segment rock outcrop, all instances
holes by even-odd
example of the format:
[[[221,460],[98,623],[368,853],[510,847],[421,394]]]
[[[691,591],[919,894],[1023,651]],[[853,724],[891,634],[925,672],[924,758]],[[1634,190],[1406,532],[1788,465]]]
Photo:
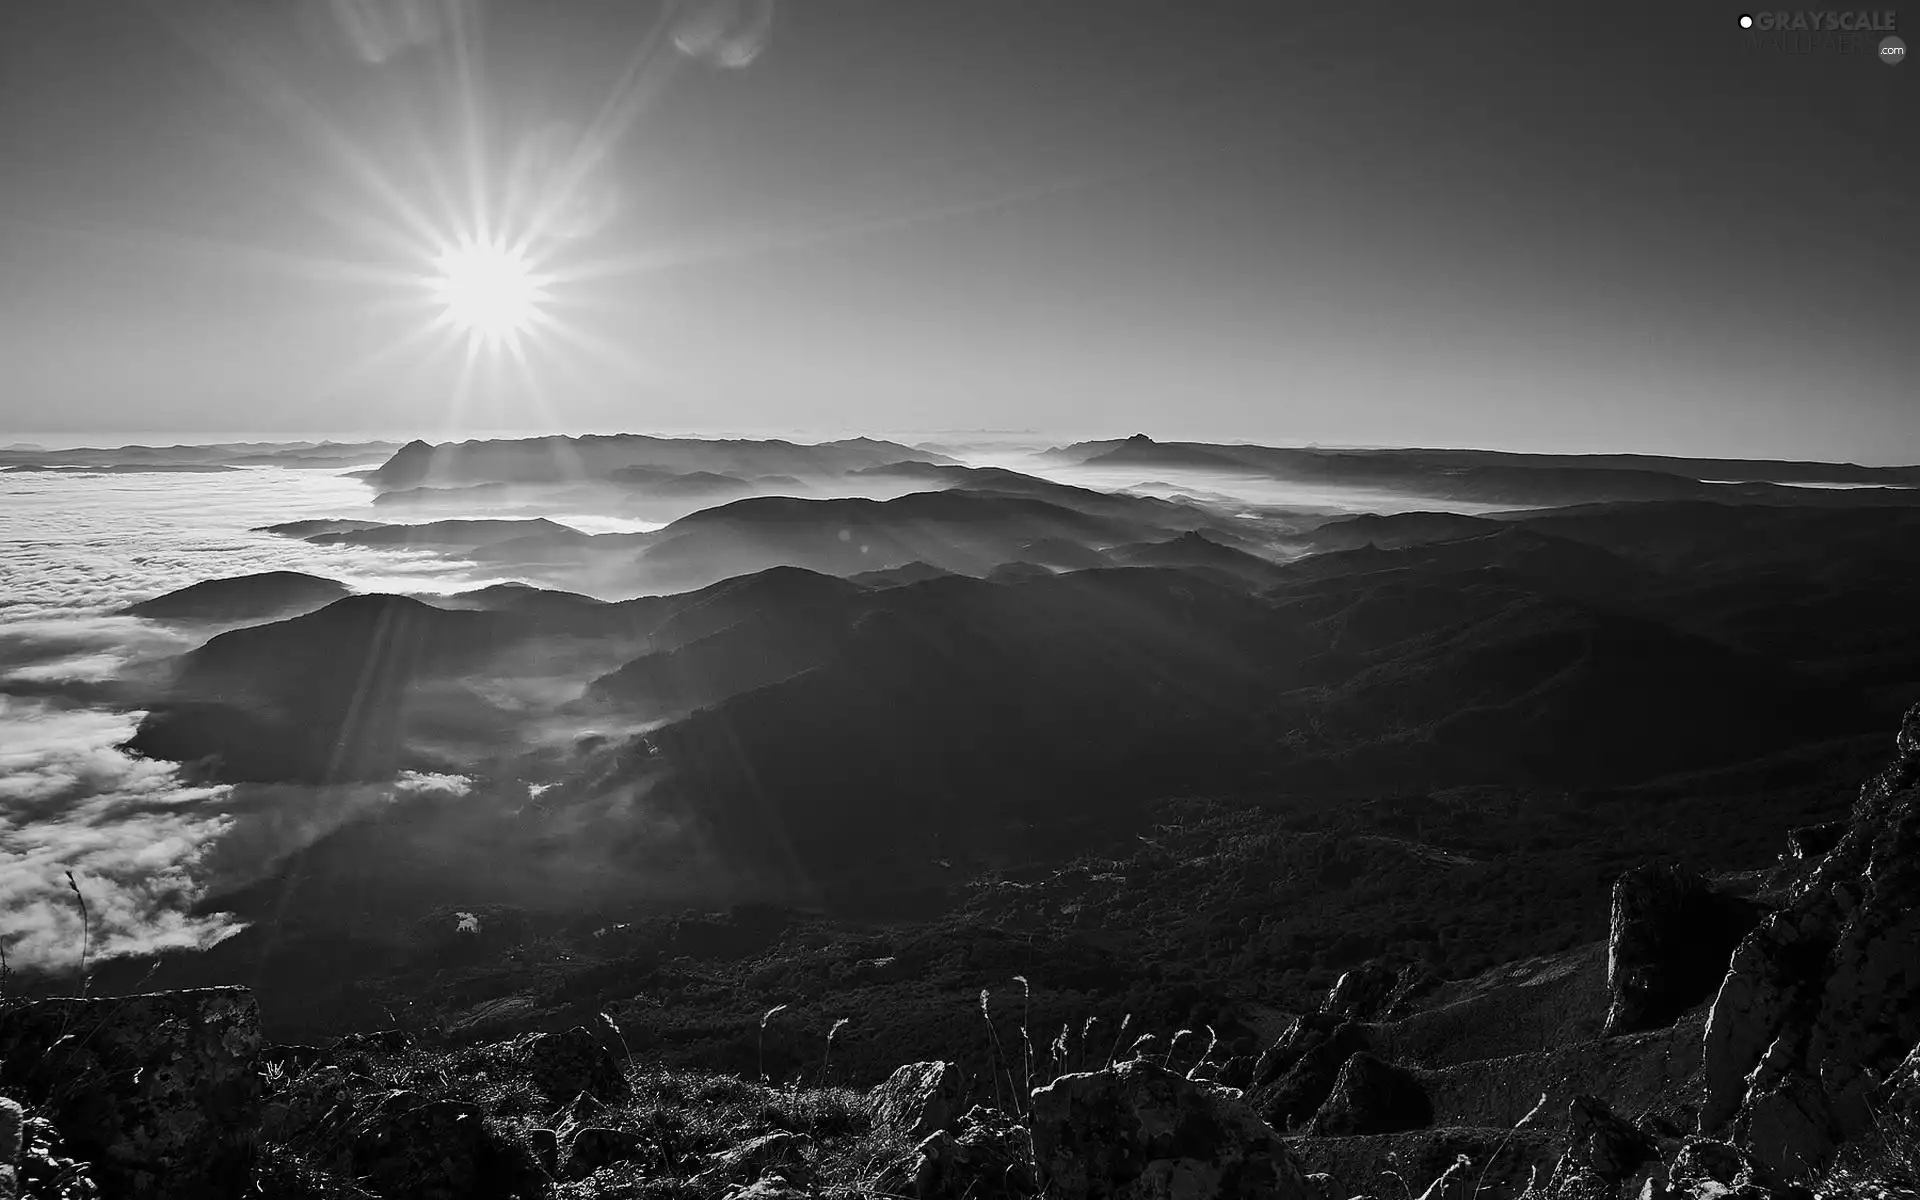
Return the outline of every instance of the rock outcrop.
[[[262,1083],[255,1064],[260,1042],[258,1010],[247,988],[219,988],[100,999],[50,999],[0,1012],[0,1083],[43,1105],[76,1155],[91,1163],[93,1174],[108,1195],[156,1200],[240,1196],[250,1187]]]
[[[1612,1200],[1632,1174],[1657,1159],[1657,1150],[1651,1138],[1613,1113],[1604,1102],[1590,1096],[1578,1096],[1569,1104],[1567,1149],[1556,1165],[1547,1190],[1555,1200]]]
[[[1361,1024],[1314,1012],[1294,1020],[1261,1056],[1253,1069],[1249,1099],[1259,1116],[1278,1130],[1287,1130],[1312,1118],[1330,1095],[1343,1065],[1354,1054],[1372,1049],[1370,1040]]]
[[[789,1184],[807,1185],[813,1178],[813,1167],[809,1156],[815,1148],[812,1139],[805,1135],[780,1131],[756,1137],[714,1156],[694,1181],[705,1187],[716,1187],[729,1183],[741,1184],[777,1179]]]
[[[1608,985],[1611,998],[1603,1033],[1612,1036],[1663,1027],[1714,993],[1729,955],[1759,920],[1761,910],[1749,901],[1715,892],[1699,874],[1671,864],[1646,864],[1622,874],[1613,887],[1608,950]]]
[[[1280,1137],[1233,1090],[1195,1082],[1148,1063],[1138,1061],[1098,1072],[1067,1075],[1033,1092],[1031,1119],[1035,1161],[1048,1196],[1066,1200],[1144,1200],[1229,1198],[1244,1200],[1309,1200],[1313,1192]]]
[[[1427,1127],[1433,1120],[1433,1106],[1419,1081],[1410,1073],[1365,1052],[1353,1054],[1341,1068],[1332,1089],[1312,1121],[1309,1132],[1318,1136],[1351,1136],[1400,1132]]]
[[[917,1142],[939,1131],[950,1129],[961,1113],[963,1086],[959,1069],[953,1063],[934,1061],[902,1065],[869,1093],[869,1103],[873,1130],[880,1134]]]
[[[15,1101],[0,1096],[0,1200],[18,1200],[20,1195],[19,1166],[24,1155],[25,1109]]]
[[[999,1111],[976,1106],[959,1120],[952,1131],[937,1132],[921,1143],[912,1162],[906,1165],[907,1177],[916,1200],[1031,1200],[1038,1192],[1033,1175],[1033,1144],[1028,1129]]]
[[[554,1101],[570,1101],[583,1094],[605,1101],[618,1100],[628,1094],[622,1060],[601,1034],[583,1025],[558,1033],[536,1035],[529,1041],[526,1052],[529,1071],[536,1085]]]
[[[1873,1122],[1867,1098],[1876,1078],[1897,1067],[1920,1038],[1920,705],[1908,712],[1896,742],[1900,758],[1864,787],[1841,837],[1774,913],[1739,943],[1714,1002],[1705,1037],[1702,1132],[1726,1131],[1755,1150],[1765,1165],[1791,1179],[1803,1179],[1827,1166],[1838,1143],[1866,1132]]]
[[[577,1130],[570,1141],[566,1172],[568,1179],[581,1179],[608,1165],[635,1160],[643,1151],[646,1142],[639,1134],[629,1131],[596,1126],[589,1126]],[[541,1148],[535,1147],[537,1157]]]
[[[1325,1015],[1345,1020],[1368,1020],[1377,1015],[1393,992],[1399,977],[1393,970],[1377,963],[1369,963],[1343,973],[1322,1000],[1319,1011]]]
[[[452,1099],[430,1099],[412,1091],[389,1093],[359,1124],[342,1172],[379,1196],[404,1196],[418,1200],[529,1200],[540,1193],[539,1173],[529,1154],[494,1132],[475,1105]]]

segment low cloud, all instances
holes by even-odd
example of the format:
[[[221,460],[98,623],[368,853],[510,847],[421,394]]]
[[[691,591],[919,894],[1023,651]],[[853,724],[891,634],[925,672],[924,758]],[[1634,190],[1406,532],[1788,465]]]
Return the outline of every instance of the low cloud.
[[[206,849],[233,826],[219,805],[227,789],[183,785],[172,766],[136,759],[113,747],[131,733],[138,715],[64,709],[47,703],[0,696],[0,912],[5,914],[8,960],[17,967],[55,970],[77,965],[88,928],[64,875],[71,870],[78,879],[88,907],[94,958],[213,945],[241,928],[226,915],[193,915],[189,909],[200,894],[200,870]]]
[[[407,772],[387,785],[190,785],[172,764],[142,759],[117,748],[135,729],[142,714],[64,707],[52,701],[0,695],[0,910],[6,932],[0,938],[10,964],[26,970],[77,970],[85,935],[92,960],[214,945],[245,927],[231,914],[194,911],[208,893],[254,882],[326,834],[407,797],[463,797],[473,786],[466,776]],[[72,871],[87,905],[87,926],[65,878]]]

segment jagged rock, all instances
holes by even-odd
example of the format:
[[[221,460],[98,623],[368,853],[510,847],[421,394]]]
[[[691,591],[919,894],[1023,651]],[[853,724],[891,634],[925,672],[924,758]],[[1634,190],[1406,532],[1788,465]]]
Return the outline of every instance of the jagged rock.
[[[418,1093],[402,1091],[386,1095],[360,1123],[349,1149],[346,1171],[371,1192],[420,1200],[513,1200],[537,1194],[539,1171],[514,1145],[487,1127],[481,1110],[465,1102],[450,1099],[430,1100]]]
[[[1624,873],[1613,886],[1608,951],[1608,986],[1612,997],[1603,1032],[1607,1037],[1668,1026],[1690,1007],[1712,995],[1731,953],[1759,920],[1760,910],[1750,902],[1714,892],[1703,878],[1683,868],[1666,864],[1646,864]]]
[[[807,1135],[778,1131],[754,1138],[714,1156],[694,1181],[705,1188],[725,1184],[742,1184],[772,1176],[803,1184],[811,1180],[812,1168],[806,1152],[812,1148],[813,1142]]]
[[[1377,1016],[1394,989],[1398,977],[1393,970],[1377,963],[1369,963],[1343,973],[1324,997],[1319,1010],[1321,1014],[1343,1020],[1369,1020]]]
[[[936,1131],[950,1129],[960,1113],[963,1086],[958,1067],[948,1062],[920,1062],[901,1066],[868,1094],[874,1132],[918,1142]]]
[[[0,1200],[18,1200],[20,1193],[18,1167],[24,1153],[25,1109],[15,1101],[0,1096]]]
[[[1735,1145],[1703,1138],[1690,1138],[1676,1155],[1668,1170],[1667,1188],[1675,1200],[1790,1200],[1796,1192],[1786,1187],[1748,1153]]]
[[[582,1025],[559,1033],[534,1035],[526,1047],[528,1070],[536,1085],[552,1100],[569,1101],[583,1094],[605,1102],[625,1098],[628,1088],[621,1058],[598,1033]]]
[[[63,1136],[111,1195],[143,1198],[240,1196],[247,1187],[253,1162],[262,1082],[255,1063],[260,1041],[257,1007],[247,988],[220,988],[101,999],[56,999],[27,1004],[0,1014],[0,1081],[45,1104]]]
[[[1831,851],[1844,834],[1847,824],[1843,821],[1831,821],[1815,825],[1798,827],[1789,831],[1788,836],[1789,847],[1787,856],[1796,861],[1816,859]]]
[[[607,1165],[634,1160],[644,1151],[645,1141],[638,1133],[595,1126],[579,1129],[571,1139],[566,1174],[571,1179],[580,1179]]]
[[[1354,1022],[1332,1023],[1333,1019],[1313,1013],[1292,1022],[1257,1064],[1249,1095],[1256,1112],[1277,1130],[1286,1130],[1313,1117],[1330,1094],[1345,1062],[1354,1054],[1372,1049],[1365,1028]]]
[[[1367,1052],[1352,1054],[1340,1070],[1328,1096],[1316,1114],[1308,1131],[1317,1136],[1349,1136],[1400,1132],[1429,1126],[1433,1117],[1432,1104],[1419,1082],[1409,1072],[1391,1065]]]
[[[1702,1131],[1712,1133],[1728,1127],[1778,1173],[1800,1179],[1827,1166],[1837,1145],[1868,1131],[1874,1120],[1867,1100],[1876,1078],[1895,1068],[1920,1038],[1920,785],[1920,705],[1907,712],[1897,743],[1901,759],[1864,786],[1838,842],[1794,888],[1781,909],[1741,941],[1712,1008],[1704,1043]]]
[[[1552,1173],[1547,1193],[1554,1200],[1611,1200],[1621,1194],[1622,1187],[1636,1171],[1650,1163],[1657,1163],[1656,1147],[1644,1134],[1614,1114],[1603,1101],[1583,1095],[1572,1098],[1568,1113],[1568,1146]],[[1655,1187],[1663,1186],[1664,1180],[1654,1177]],[[1635,1194],[1644,1189],[1636,1186],[1631,1191]]]
[[[92,1175],[90,1164],[76,1158],[52,1122],[42,1115],[32,1115],[23,1122],[20,1156],[17,1161],[19,1194],[29,1200],[98,1200],[102,1192]]]
[[[726,1200],[811,1200],[813,1193],[795,1186],[780,1178],[758,1180],[752,1184],[728,1193]]]
[[[1300,1170],[1278,1135],[1231,1090],[1191,1081],[1142,1061],[1107,1070],[1065,1076],[1033,1092],[1031,1116],[1035,1160],[1049,1196],[1067,1200],[1097,1197],[1114,1200],[1227,1197],[1249,1200],[1307,1200],[1312,1194]]]
[[[558,1158],[558,1135],[556,1130],[544,1127],[537,1127],[528,1132],[528,1145],[536,1160],[544,1171],[551,1175],[557,1174],[559,1169]]]
[[[919,1200],[1028,1200],[1039,1193],[1032,1173],[1033,1145],[1028,1129],[996,1110],[976,1106],[961,1118],[952,1131],[939,1131],[921,1142],[910,1168],[913,1194]]]

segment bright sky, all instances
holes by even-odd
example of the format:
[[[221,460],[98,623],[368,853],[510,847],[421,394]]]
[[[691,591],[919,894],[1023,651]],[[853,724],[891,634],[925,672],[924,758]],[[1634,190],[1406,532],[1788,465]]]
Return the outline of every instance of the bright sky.
[[[1920,70],[1832,52],[1792,56],[1747,46],[1728,4],[1387,6],[1218,3],[695,0],[672,16],[645,0],[303,0],[281,4],[65,0],[0,8],[0,438],[104,432],[443,435],[483,429],[802,430],[1009,428],[1199,438],[1920,460],[1920,413],[1909,350],[1920,316],[1915,212]]]

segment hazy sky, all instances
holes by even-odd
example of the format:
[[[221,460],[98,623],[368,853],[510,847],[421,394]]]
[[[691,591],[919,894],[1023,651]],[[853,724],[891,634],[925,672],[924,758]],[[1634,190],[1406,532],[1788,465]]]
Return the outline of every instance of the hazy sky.
[[[995,428],[1193,438],[1664,451],[1920,461],[1920,400],[1911,358],[1920,316],[1916,207],[1920,69],[1819,45],[1806,55],[1746,44],[1737,4],[1405,4],[1071,0],[780,0],[762,40],[749,4],[663,7],[640,0],[232,0],[7,0],[0,21],[0,440],[37,432],[451,433],[469,429],[917,430]],[[459,343],[426,339],[431,242],[469,230],[475,206],[523,217],[559,192],[570,160],[590,165],[537,254],[567,334],[530,338],[525,367],[490,351],[464,376]]]

